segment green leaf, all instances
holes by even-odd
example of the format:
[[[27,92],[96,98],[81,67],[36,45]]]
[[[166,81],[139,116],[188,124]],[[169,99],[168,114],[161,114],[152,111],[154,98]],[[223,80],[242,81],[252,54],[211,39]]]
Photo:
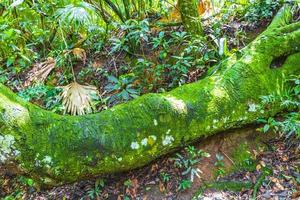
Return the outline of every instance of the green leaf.
[[[268,124],[266,124],[263,128],[263,132],[265,133],[270,129],[270,125]]]
[[[34,182],[32,179],[27,179],[27,185],[31,187],[33,186]]]
[[[23,0],[17,0],[13,2],[10,6],[10,8],[14,8],[23,3],[25,1]]]

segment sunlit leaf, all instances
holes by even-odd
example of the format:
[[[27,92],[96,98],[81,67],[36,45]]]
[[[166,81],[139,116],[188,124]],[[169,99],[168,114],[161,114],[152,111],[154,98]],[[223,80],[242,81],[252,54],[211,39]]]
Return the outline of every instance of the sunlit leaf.
[[[17,0],[13,2],[10,6],[12,8],[16,7],[24,2],[24,0]]]

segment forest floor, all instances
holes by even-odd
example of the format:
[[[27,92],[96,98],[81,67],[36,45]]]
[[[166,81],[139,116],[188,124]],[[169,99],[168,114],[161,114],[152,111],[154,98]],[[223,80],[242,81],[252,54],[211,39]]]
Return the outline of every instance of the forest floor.
[[[181,168],[176,165],[176,160],[180,154],[187,161],[193,159],[187,155],[187,149],[173,153],[148,165],[143,168],[131,171],[127,173],[114,175],[91,180],[82,181],[75,183],[54,188],[50,190],[43,190],[37,191],[27,183],[23,177],[4,177],[2,185],[0,189],[0,196],[19,192],[17,196],[21,199],[33,199],[37,200],[52,199],[110,199],[125,200],[134,199],[148,200],[165,199],[167,200],[202,199],[297,199],[300,195],[300,180],[299,165],[300,161],[299,150],[299,143],[288,141],[282,137],[274,137],[272,133],[264,134],[257,131],[255,127],[247,127],[242,129],[234,130],[194,143],[194,149],[190,147],[194,152],[200,149],[210,154],[210,157],[204,158],[191,168],[201,169],[200,178],[194,177],[193,183],[190,180],[191,173],[184,174],[185,168]],[[241,145],[236,149],[237,143]]]

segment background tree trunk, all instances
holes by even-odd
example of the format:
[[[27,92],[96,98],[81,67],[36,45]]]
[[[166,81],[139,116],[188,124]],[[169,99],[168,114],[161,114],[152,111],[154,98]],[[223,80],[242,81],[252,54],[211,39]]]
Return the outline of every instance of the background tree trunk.
[[[62,116],[46,111],[19,98],[5,86],[0,85],[0,164],[3,172],[26,173],[42,185],[51,186],[67,183],[100,175],[124,171],[143,166],[153,160],[195,140],[209,136],[218,132],[252,123],[259,117],[268,117],[280,112],[282,108],[275,103],[272,110],[263,111],[259,106],[261,95],[282,94],[285,88],[285,79],[291,75],[298,75],[300,71],[300,55],[299,51],[300,39],[300,22],[287,25],[291,18],[289,8],[285,7],[277,15],[268,29],[249,45],[222,63],[220,68],[215,74],[195,83],[185,85],[167,93],[161,94],[148,94],[129,102],[99,113],[85,116]],[[283,66],[275,69],[270,67],[275,59],[289,55]]]
[[[197,0],[178,0],[178,6],[181,16],[181,17],[185,30],[192,35],[198,35],[202,36],[203,34],[203,28],[202,28],[200,16],[198,10],[198,5]]]

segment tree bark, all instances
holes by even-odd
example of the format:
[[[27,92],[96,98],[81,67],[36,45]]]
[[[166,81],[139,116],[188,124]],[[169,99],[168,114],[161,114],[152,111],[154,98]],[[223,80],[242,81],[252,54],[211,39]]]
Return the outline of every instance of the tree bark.
[[[108,110],[95,114],[83,116],[62,116],[46,111],[19,98],[5,86],[0,85],[0,164],[2,171],[28,174],[38,183],[45,186],[53,186],[101,175],[125,171],[143,166],[157,158],[200,138],[204,138],[222,131],[254,122],[259,117],[266,117],[274,115],[283,109],[275,103],[271,110],[264,111],[259,107],[261,95],[282,94],[285,88],[285,79],[292,75],[298,75],[300,71],[300,55],[299,51],[300,39],[300,22],[287,25],[287,22],[291,20],[290,8],[284,7],[277,15],[268,29],[250,44],[239,52],[223,62],[216,73],[197,82],[180,87],[172,91],[161,94],[148,94],[124,104],[118,105]],[[278,68],[271,68],[273,61],[283,56],[288,56],[284,64]]]
[[[178,0],[178,6],[183,24],[186,31],[187,32],[194,36],[202,36],[204,35],[200,16],[198,11],[198,7],[197,0]]]

